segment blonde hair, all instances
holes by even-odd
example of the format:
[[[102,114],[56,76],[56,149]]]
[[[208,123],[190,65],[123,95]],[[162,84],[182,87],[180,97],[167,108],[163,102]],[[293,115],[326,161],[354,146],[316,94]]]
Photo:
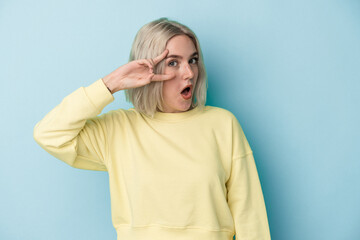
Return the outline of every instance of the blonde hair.
[[[163,17],[146,24],[138,31],[135,37],[130,54],[129,62],[134,60],[154,58],[159,55],[165,50],[167,42],[176,35],[187,35],[193,42],[198,52],[198,78],[194,90],[191,108],[197,107],[201,108],[205,107],[207,89],[208,85],[207,76],[202,53],[199,42],[194,32],[186,26],[175,21],[167,20],[169,19]],[[152,118],[157,110],[163,111],[163,97],[162,93],[163,85],[163,81],[154,81],[138,88],[125,89],[126,102],[131,102],[136,110],[149,116]],[[162,74],[165,66],[164,60],[154,67],[154,74]]]

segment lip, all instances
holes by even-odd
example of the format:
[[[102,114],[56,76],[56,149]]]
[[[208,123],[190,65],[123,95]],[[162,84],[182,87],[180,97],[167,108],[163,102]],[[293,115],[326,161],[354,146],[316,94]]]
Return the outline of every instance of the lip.
[[[182,97],[186,100],[188,100],[192,98],[192,93],[190,90],[188,96],[185,97],[185,96],[181,94]]]
[[[189,84],[185,86],[180,93],[180,94],[185,100],[190,100],[188,99],[192,98],[192,91],[193,85],[191,84]],[[184,89],[189,88],[187,87],[191,88],[189,90],[188,96],[185,97],[182,93],[181,95],[181,93]]]
[[[187,85],[183,88],[182,89],[180,92],[180,95],[182,91],[188,87],[190,87],[190,90],[188,91],[192,92],[193,84],[189,84]]]

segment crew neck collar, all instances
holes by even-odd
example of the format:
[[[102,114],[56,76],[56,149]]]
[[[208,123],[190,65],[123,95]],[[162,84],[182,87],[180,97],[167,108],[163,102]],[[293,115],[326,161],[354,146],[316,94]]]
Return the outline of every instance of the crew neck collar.
[[[169,122],[176,122],[181,121],[185,119],[189,118],[197,114],[200,110],[201,109],[197,106],[196,106],[192,109],[187,111],[174,113],[161,112],[159,111],[155,112],[154,117],[151,119],[155,120]]]

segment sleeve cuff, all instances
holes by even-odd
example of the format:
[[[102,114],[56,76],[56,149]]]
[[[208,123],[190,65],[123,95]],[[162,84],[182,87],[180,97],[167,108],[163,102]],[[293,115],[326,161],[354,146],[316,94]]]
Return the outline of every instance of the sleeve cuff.
[[[86,87],[85,86],[85,91],[89,99],[92,103],[96,109],[101,110],[107,105],[114,101],[114,96],[110,93],[102,79],[103,78],[100,78],[90,85]]]

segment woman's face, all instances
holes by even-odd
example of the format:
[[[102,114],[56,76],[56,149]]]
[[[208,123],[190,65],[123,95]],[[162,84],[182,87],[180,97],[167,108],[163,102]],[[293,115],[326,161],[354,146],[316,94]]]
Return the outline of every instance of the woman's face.
[[[193,92],[198,76],[198,53],[194,44],[188,36],[184,35],[176,35],[169,40],[166,47],[169,51],[165,59],[165,68],[164,73],[169,74],[174,73],[175,77],[169,80],[164,81],[163,84],[164,112],[173,113],[187,111],[191,107],[193,96]],[[188,84],[192,84],[191,91],[191,97],[187,99],[181,92]]]

